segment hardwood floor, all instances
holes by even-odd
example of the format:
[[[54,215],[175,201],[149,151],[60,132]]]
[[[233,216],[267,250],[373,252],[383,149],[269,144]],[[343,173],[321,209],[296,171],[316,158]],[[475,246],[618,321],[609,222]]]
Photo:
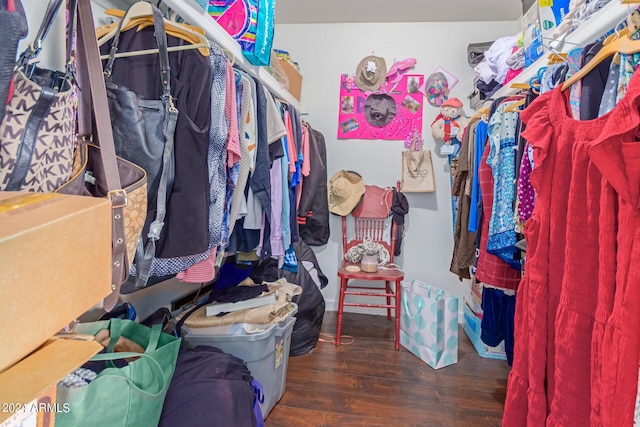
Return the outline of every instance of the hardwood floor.
[[[339,427],[344,426],[427,427],[500,426],[509,369],[506,361],[479,358],[463,330],[459,328],[459,360],[457,364],[438,370],[433,369],[402,347],[396,352],[393,345],[393,325],[386,317],[349,313],[345,313],[343,324],[343,334],[355,337],[354,344],[337,347],[331,343],[319,343],[311,354],[289,358],[285,394],[266,419],[264,427]],[[322,332],[335,335],[336,312],[326,312]]]

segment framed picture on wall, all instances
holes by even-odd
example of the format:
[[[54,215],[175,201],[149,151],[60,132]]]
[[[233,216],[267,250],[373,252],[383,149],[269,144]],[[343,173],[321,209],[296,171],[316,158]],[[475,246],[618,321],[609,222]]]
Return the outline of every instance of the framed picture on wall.
[[[439,72],[443,74],[444,74],[447,79],[448,86],[449,90],[451,90],[456,86],[459,81],[460,80],[456,77],[450,72],[443,67],[441,66],[436,67],[436,68],[433,73],[435,73]]]

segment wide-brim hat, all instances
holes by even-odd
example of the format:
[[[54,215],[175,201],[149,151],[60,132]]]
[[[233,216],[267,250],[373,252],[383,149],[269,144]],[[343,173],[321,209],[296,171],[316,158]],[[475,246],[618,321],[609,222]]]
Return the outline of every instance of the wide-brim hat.
[[[350,171],[340,170],[333,175],[329,180],[327,184],[328,190],[328,203],[330,212],[342,216],[349,215],[359,204],[365,192],[365,185],[361,176],[354,172]]]
[[[386,94],[370,94],[365,101],[364,111],[365,119],[371,126],[378,127],[383,127],[389,124],[395,117],[397,113],[396,101],[390,96]]]
[[[440,72],[435,72],[429,76],[425,84],[425,94],[429,104],[435,107],[440,107],[448,99],[449,91],[448,80],[444,73]]]
[[[371,55],[362,59],[356,68],[355,81],[356,86],[363,91],[368,92],[377,91],[385,81],[387,76],[387,69],[385,59]]]

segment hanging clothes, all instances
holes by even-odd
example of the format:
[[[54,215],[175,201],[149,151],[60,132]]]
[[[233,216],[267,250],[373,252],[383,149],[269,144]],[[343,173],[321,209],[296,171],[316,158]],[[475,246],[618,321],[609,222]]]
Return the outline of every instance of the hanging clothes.
[[[255,143],[255,123],[251,121],[249,115],[255,114],[255,108],[252,99],[250,83],[247,77],[241,76],[242,93],[240,115],[240,127],[239,131],[240,143],[240,158],[238,175],[238,179],[236,185],[236,190],[233,195],[230,217],[229,232],[232,235],[242,208],[243,200],[246,209],[245,189],[248,181],[251,165],[251,153],[249,150],[250,145]],[[252,123],[253,127],[249,129]]]
[[[589,120],[598,117],[601,102],[604,92],[609,73],[612,57],[608,57],[598,64],[596,68],[586,75],[581,81],[580,110],[580,120]],[[603,47],[603,42],[599,42],[587,46],[584,50],[582,66],[587,65]]]
[[[476,132],[474,142],[474,155],[472,173],[472,189],[470,206],[468,231],[474,233],[478,231],[479,217],[479,210],[481,199],[481,195],[478,176],[479,167],[487,136],[488,125],[484,120],[480,120],[476,127]]]
[[[478,120],[472,120],[465,129],[462,139],[462,144],[458,163],[458,167],[452,187],[452,194],[458,197],[458,203],[455,230],[453,255],[450,267],[450,271],[458,276],[460,280],[472,278],[471,277],[469,268],[475,263],[476,245],[476,234],[468,232],[469,224],[469,217],[471,201],[471,182],[473,171],[473,165],[476,131]]]
[[[237,94],[235,75],[230,64],[227,64],[226,73],[226,82],[225,117],[227,118],[228,126],[226,174],[225,206],[222,225],[222,244],[222,249],[227,249],[229,242],[229,236],[231,207],[234,193],[239,174],[240,150],[238,117]]]
[[[310,246],[320,246],[327,243],[330,235],[327,187],[327,166],[326,147],[324,135],[307,124],[309,135],[309,145],[311,170],[308,177],[304,178],[298,210],[292,209],[297,218],[300,236],[303,241]]]
[[[227,154],[226,145],[228,137],[229,123],[224,114],[226,94],[226,69],[228,61],[220,48],[211,41],[210,59],[213,76],[211,90],[211,122],[207,160],[209,175],[209,254],[203,261],[198,257],[188,261],[187,268],[177,274],[177,278],[181,281],[199,283],[211,281],[215,275],[215,265],[216,249],[222,242],[221,230],[224,212],[224,199],[218,196],[224,192],[226,183],[225,160]]]
[[[514,364],[508,382],[503,425],[556,426],[611,426],[632,425],[636,398],[640,352],[640,309],[640,257],[640,144],[637,139],[640,122],[640,76],[637,72],[630,81],[626,95],[608,115],[587,121],[576,121],[572,117],[567,93],[558,88],[540,97],[520,114],[527,127],[523,136],[533,145],[535,167],[530,177],[538,198],[533,213],[525,228],[527,243],[527,268],[517,296]]]
[[[485,145],[479,166],[478,177],[479,184],[482,195],[482,213],[481,226],[479,230],[479,241],[475,273],[476,280],[480,282],[500,288],[516,290],[521,278],[521,272],[511,267],[499,257],[486,251],[489,232],[489,222],[491,217],[494,198],[494,183],[491,168],[487,163],[487,159],[491,148],[489,143]]]
[[[498,256],[515,269],[521,270],[521,262],[516,256],[519,251],[515,248],[515,244],[518,240],[516,235],[514,213],[513,208],[515,204],[515,188],[513,184],[515,179],[515,164],[516,152],[515,148],[517,144],[518,113],[504,111],[513,102],[505,102],[500,105],[497,110],[491,117],[488,130],[490,151],[486,162],[491,166],[494,182],[494,197],[489,226],[489,233],[486,250],[490,253]]]
[[[211,122],[211,91],[213,75],[209,57],[205,57],[194,50],[169,52],[169,64],[171,68],[171,93],[179,112],[174,136],[175,178],[167,201],[165,222],[160,238],[156,244],[156,257],[152,260],[151,276],[162,279],[150,279],[149,285],[174,275],[188,266],[208,256],[209,226],[209,173],[207,159]],[[148,99],[159,99],[162,93],[158,55],[139,56],[119,58],[115,61],[112,72],[113,80]],[[130,30],[120,33],[119,51],[133,51],[157,48],[153,26],[138,30]],[[129,293],[138,290],[134,284],[136,269],[132,266],[131,279],[122,286],[121,293]],[[186,44],[182,39],[167,35],[168,47]],[[147,211],[147,219],[142,235],[146,235],[151,221],[155,216],[155,210]],[[102,46],[102,53],[108,53],[112,40]],[[182,257],[190,257],[186,264]]]
[[[206,258],[201,259],[194,257],[188,261],[185,269],[177,273],[177,278],[183,282],[204,283],[211,281],[215,276],[215,263],[217,252],[217,248],[222,242],[222,228],[224,216],[225,199],[219,195],[224,193],[226,186],[226,166],[228,155],[227,145],[229,140],[235,137],[230,134],[231,125],[228,118],[225,114],[228,88],[228,61],[222,50],[211,41],[210,59],[213,76],[211,91],[211,125],[209,138],[210,142],[207,157],[209,173],[209,195],[210,199],[209,212],[209,253]]]

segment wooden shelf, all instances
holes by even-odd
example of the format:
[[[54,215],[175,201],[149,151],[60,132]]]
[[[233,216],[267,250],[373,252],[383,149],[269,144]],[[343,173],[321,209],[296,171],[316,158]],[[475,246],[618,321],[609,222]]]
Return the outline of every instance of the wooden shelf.
[[[294,107],[300,112],[303,112],[300,102],[295,98],[271,75],[267,71],[264,67],[259,67],[249,63],[242,53],[240,46],[214,19],[193,0],[163,0],[163,2],[188,23],[202,28],[209,39],[215,42],[222,48],[232,53],[235,59],[235,63],[244,71],[261,81],[272,94],[285,101]]]
[[[567,52],[575,48],[592,42],[613,28],[618,24],[636,8],[632,5],[622,4],[617,0],[611,0],[608,4],[585,21],[574,31],[562,39],[554,40],[550,44],[553,48],[560,52]],[[524,69],[522,73],[512,80],[504,87],[497,91],[492,97],[495,99],[503,96],[507,96],[517,91],[509,86],[514,83],[528,83],[531,78],[535,76],[540,68],[546,66],[547,62],[548,52],[545,52],[538,60],[528,67]]]
[[[0,402],[7,404],[11,403],[25,406],[34,400],[41,394],[51,387],[54,386],[68,374],[81,366],[92,357],[104,348],[96,341],[68,340],[63,339],[49,342],[32,354],[0,374]],[[10,417],[14,412],[15,405],[0,412],[0,424]]]

